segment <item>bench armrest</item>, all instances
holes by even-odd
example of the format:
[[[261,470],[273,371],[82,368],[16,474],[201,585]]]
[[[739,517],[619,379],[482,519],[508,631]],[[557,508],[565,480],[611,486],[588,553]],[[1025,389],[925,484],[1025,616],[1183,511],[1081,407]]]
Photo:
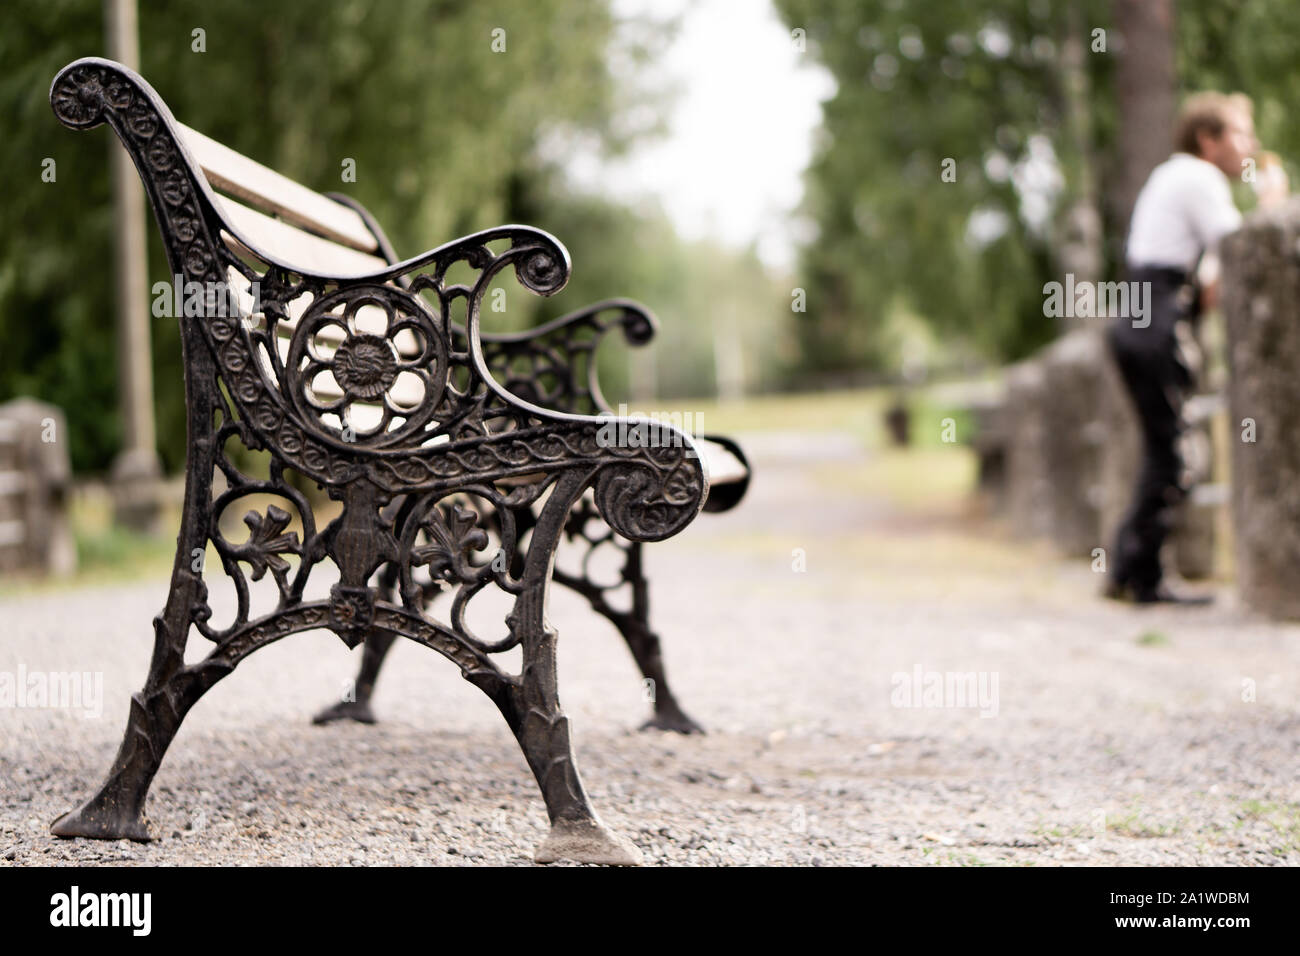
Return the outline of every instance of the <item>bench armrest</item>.
[[[512,393],[531,402],[560,411],[579,414],[613,414],[612,409],[600,389],[596,353],[606,335],[619,328],[628,344],[635,347],[649,343],[657,330],[657,320],[647,308],[630,300],[612,298],[565,315],[538,327],[515,333],[482,333],[481,340],[485,360],[497,379]]]
[[[648,308],[632,300],[619,298],[600,301],[528,330],[509,333],[482,332],[480,337],[487,366],[510,392],[533,403],[564,412],[582,414],[613,414],[613,410],[600,389],[596,353],[606,334],[619,327],[628,345],[638,347],[649,343],[658,330],[658,321]],[[365,206],[352,197],[338,193],[326,193],[327,197],[347,206],[359,215],[374,239],[379,253],[388,263],[399,263],[399,257],[382,227]],[[453,324],[454,334],[467,335],[463,326]],[[398,284],[408,288],[410,279],[402,276]]]

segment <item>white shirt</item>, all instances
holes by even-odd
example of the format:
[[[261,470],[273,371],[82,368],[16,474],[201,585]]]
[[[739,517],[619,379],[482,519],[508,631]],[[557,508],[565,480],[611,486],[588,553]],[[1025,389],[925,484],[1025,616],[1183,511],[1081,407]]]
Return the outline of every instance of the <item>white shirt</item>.
[[[1239,228],[1243,218],[1234,205],[1227,176],[1212,163],[1187,153],[1178,152],[1154,169],[1139,194],[1134,207],[1126,255],[1130,267],[1155,266],[1191,270],[1203,250],[1212,250],[1221,238]]]

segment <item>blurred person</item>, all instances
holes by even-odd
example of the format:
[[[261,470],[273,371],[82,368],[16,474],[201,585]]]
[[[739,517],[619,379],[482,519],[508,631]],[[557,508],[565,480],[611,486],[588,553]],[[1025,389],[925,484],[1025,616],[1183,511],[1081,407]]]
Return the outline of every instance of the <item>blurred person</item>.
[[[1204,92],[1187,98],[1176,122],[1175,153],[1154,169],[1136,199],[1126,250],[1127,280],[1150,284],[1145,322],[1121,315],[1108,330],[1108,342],[1139,419],[1142,436],[1142,463],[1131,503],[1115,539],[1106,596],[1138,602],[1209,603],[1208,595],[1181,595],[1164,585],[1160,554],[1177,506],[1188,493],[1177,443],[1183,428],[1182,409],[1200,364],[1193,328],[1202,311],[1217,304],[1219,281],[1214,254],[1220,239],[1239,228],[1242,218],[1233,201],[1229,179],[1242,176],[1259,147],[1254,131],[1252,103],[1245,95]],[[1256,190],[1262,205],[1286,196],[1286,184],[1273,178],[1274,159],[1269,161],[1267,191]]]
[[[1257,164],[1252,186],[1259,206],[1264,207],[1279,204],[1289,196],[1289,178],[1278,154],[1264,150],[1256,155]],[[1200,259],[1195,276],[1197,284],[1209,293],[1202,296],[1203,311],[1208,311],[1217,305],[1217,292],[1221,266],[1217,250],[1209,248]]]

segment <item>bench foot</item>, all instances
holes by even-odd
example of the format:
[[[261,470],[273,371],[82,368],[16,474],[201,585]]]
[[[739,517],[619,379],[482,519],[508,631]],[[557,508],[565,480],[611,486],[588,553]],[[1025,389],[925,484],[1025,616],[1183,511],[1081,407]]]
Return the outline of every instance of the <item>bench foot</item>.
[[[640,865],[643,861],[640,849],[628,839],[610,830],[597,820],[571,821],[558,820],[554,823],[548,836],[539,846],[534,855],[535,862],[545,864],[563,860],[591,864],[631,866]]]
[[[50,826],[51,834],[62,838],[127,839],[143,842],[151,839],[143,813],[148,791],[168,747],[190,707],[225,672],[222,668],[205,674],[199,669],[165,674],[170,661],[168,656],[156,654],[145,690],[133,695],[127,726],[114,764],[96,794],[76,809],[56,819]],[[160,636],[165,634],[165,624],[161,616],[156,622]]]
[[[142,813],[136,808],[109,802],[101,793],[78,808],[59,817],[51,824],[50,830],[53,835],[63,838],[86,838],[112,840],[127,839],[139,842],[149,842],[152,838]]]
[[[683,735],[698,734],[706,734],[705,729],[673,704],[671,708],[656,708],[656,713],[639,727],[640,731],[655,730],[678,733]]]
[[[668,684],[662,654],[660,638],[649,626],[642,598],[638,615],[622,615],[613,619],[624,639],[653,695],[653,716],[640,726],[642,730],[656,729],[684,734],[703,734],[705,729],[685,713],[677,702]]]
[[[318,712],[312,719],[313,725],[323,725],[342,720],[350,720],[364,724],[373,724],[377,722],[368,700],[359,700],[353,701],[340,701]]]

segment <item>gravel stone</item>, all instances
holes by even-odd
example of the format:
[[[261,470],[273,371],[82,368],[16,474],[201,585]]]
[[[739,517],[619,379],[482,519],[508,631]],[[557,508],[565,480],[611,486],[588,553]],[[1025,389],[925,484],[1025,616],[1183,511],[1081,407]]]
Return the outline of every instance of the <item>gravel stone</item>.
[[[549,617],[559,633],[560,684],[584,780],[604,821],[638,845],[650,865],[1299,865],[1300,628],[1248,614],[1224,587],[1211,608],[1135,608],[1104,601],[1088,563],[1061,561],[974,515],[945,506],[905,510],[859,490],[866,456],[846,454],[843,435],[798,443],[753,442],[757,478],[740,509],[702,517],[679,537],[647,548],[655,620],[677,698],[710,733],[691,737],[635,730],[646,717],[639,676],[617,633],[561,588],[553,592]],[[189,715],[155,782],[148,810],[157,841],[139,845],[53,838],[48,823],[94,791],[116,752],[132,694],[144,682],[165,578],[109,586],[0,596],[0,670],[103,672],[103,717],[62,710],[0,709],[0,864],[223,865],[527,865],[547,832],[546,812],[522,756],[494,706],[438,655],[402,641],[378,683],[377,725],[311,726],[310,718],[353,674],[359,658],[328,632],[296,635],[260,650],[214,688]],[[897,682],[920,671],[997,674],[997,710],[893,706]],[[484,593],[471,606],[470,621],[481,636],[496,636],[509,604]],[[215,622],[231,619],[234,592],[216,577],[210,581]],[[794,548],[805,549],[807,572],[791,570]],[[1167,640],[1138,642],[1153,630]]]

